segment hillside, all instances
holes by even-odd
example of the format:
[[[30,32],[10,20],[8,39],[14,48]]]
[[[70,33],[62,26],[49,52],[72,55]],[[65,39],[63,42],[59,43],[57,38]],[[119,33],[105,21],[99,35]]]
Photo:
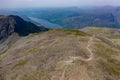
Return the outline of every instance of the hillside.
[[[81,31],[75,30],[70,30],[54,29],[49,31],[41,33],[34,34],[28,35],[30,36],[21,37],[6,51],[2,54],[0,56],[0,80],[120,80],[120,59],[119,61],[120,55],[120,50],[116,47],[109,44],[108,44],[100,38],[98,38],[95,34],[85,33]]]
[[[21,36],[25,36],[31,33],[35,33],[40,32],[47,31],[48,29],[42,26],[37,26],[34,24],[30,22],[25,21],[21,18],[18,16],[11,15],[9,16],[2,16],[1,14],[0,19],[0,41],[5,39],[9,36],[16,32],[17,33]]]
[[[99,38],[106,42],[113,45],[113,44],[118,48],[120,49],[120,29],[111,28],[107,28],[93,27],[87,27],[80,30],[83,31],[89,34],[95,35],[99,36],[97,37]],[[109,42],[110,42],[111,43],[109,43]]]
[[[103,27],[105,28],[97,27],[90,26],[82,29],[80,29],[80,30],[90,34],[93,34],[105,36],[109,38],[114,38],[115,39],[120,38],[120,29],[113,28],[109,28]]]

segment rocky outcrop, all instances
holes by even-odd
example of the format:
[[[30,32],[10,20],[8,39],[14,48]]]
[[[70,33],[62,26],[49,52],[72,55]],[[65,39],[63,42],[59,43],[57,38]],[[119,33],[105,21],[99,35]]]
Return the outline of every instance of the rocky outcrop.
[[[15,21],[12,17],[0,16],[0,40],[2,40],[6,38],[13,33],[14,33],[14,27]]]
[[[25,21],[21,18],[18,16],[11,15],[9,16],[2,16],[1,14],[0,19],[0,41],[2,41],[7,38],[7,37],[15,32],[19,34],[21,36],[25,36],[31,33],[42,32],[43,31],[47,31],[48,29],[42,26],[37,26],[34,24],[30,22]]]
[[[21,36],[25,36],[31,33],[41,32],[49,30],[48,29],[48,28],[43,27],[45,26],[37,26],[34,24],[30,22],[25,21],[21,18],[18,16],[10,15],[9,17],[14,19],[15,21],[15,26],[14,24],[15,28],[15,30],[14,28],[15,32],[16,32]]]

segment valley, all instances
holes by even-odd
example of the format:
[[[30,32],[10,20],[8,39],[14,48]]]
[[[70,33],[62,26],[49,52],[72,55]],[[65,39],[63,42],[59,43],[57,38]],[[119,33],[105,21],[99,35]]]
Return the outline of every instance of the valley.
[[[27,17],[28,16],[40,19],[46,20],[50,22],[51,23],[57,24],[61,26],[63,27],[61,28],[68,29],[79,29],[89,26],[103,27],[114,28],[120,28],[119,25],[120,27],[120,14],[119,16],[120,11],[119,7],[105,6],[103,7],[94,7],[96,8],[92,7],[93,8],[85,7],[87,8],[74,7],[58,8],[40,8],[32,9],[14,10],[18,13]]]
[[[61,28],[63,27],[57,24],[50,23],[49,21],[42,19],[40,19],[32,17],[27,17],[30,19],[35,22],[44,26],[47,26],[49,28]]]
[[[120,45],[119,12],[119,7],[107,7],[87,8],[71,7],[66,8],[40,8],[30,9],[32,8],[26,9],[18,9],[11,11],[0,11],[0,21],[0,80],[120,80]],[[13,15],[8,15],[12,13]]]

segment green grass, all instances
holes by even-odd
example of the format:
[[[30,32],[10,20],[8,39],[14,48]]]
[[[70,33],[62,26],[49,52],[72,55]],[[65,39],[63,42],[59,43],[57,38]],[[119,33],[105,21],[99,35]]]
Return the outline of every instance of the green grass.
[[[100,55],[100,56],[104,55],[102,56],[110,54],[110,55],[113,54],[119,53],[113,49],[112,48],[107,46],[107,45],[100,42],[98,42],[94,44],[99,48],[96,50],[96,53]],[[107,54],[107,53],[108,53],[109,54]]]
[[[23,80],[39,80],[37,79],[42,80],[51,80],[51,76],[48,74],[49,73],[41,70],[38,71],[32,72],[31,71],[30,75],[25,74],[27,75],[25,76],[24,76],[20,79]]]
[[[4,75],[2,74],[0,74],[0,80],[4,80]]]
[[[120,76],[120,66],[119,65],[120,65],[120,62],[118,60],[114,59],[111,56],[118,53],[118,52],[112,49],[113,49],[105,45],[105,44],[102,43],[96,43],[96,45],[97,47],[95,52],[98,56],[104,58],[106,61],[99,61],[99,63],[101,64],[101,67],[103,67],[109,74],[113,76]],[[107,61],[107,62],[106,62]]]
[[[35,48],[31,48],[33,49],[28,50],[28,53],[35,53],[39,51],[41,49]]]
[[[88,36],[90,35],[86,33],[79,30],[71,30],[59,29],[53,29],[48,32],[52,31],[51,32],[51,33],[55,32],[59,32],[62,33],[62,32],[67,34],[71,35],[71,34],[79,36]]]
[[[109,35],[108,38],[113,39],[120,39],[120,35]]]
[[[78,30],[63,30],[68,34],[73,34],[79,36],[88,36],[88,34]]]
[[[105,70],[111,75],[116,76],[120,76],[120,66],[119,68],[120,62],[118,65],[113,63],[107,63],[100,61],[102,62],[98,62],[102,65],[102,68],[103,66]],[[113,60],[112,59],[112,61],[113,61]]]
[[[1,61],[2,57],[0,54],[0,59]]]
[[[82,42],[88,42],[88,39],[84,38],[79,38],[79,41]]]
[[[29,54],[33,54],[38,52],[42,49],[36,48],[35,47],[30,49],[29,49],[24,52],[20,53],[24,56],[25,56]]]
[[[14,65],[12,69],[14,69],[14,68],[23,66],[28,62],[25,60],[22,60],[18,61],[18,63]]]
[[[11,80],[16,80],[18,76],[17,74],[12,77],[11,76]]]

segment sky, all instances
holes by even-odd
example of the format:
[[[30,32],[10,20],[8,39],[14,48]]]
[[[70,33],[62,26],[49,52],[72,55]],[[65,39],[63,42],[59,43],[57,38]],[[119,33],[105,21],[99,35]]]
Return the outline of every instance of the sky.
[[[109,6],[107,5],[112,6],[120,6],[120,0],[0,0],[0,8],[22,8],[37,7],[64,7],[79,6],[77,7],[82,6]]]

